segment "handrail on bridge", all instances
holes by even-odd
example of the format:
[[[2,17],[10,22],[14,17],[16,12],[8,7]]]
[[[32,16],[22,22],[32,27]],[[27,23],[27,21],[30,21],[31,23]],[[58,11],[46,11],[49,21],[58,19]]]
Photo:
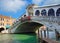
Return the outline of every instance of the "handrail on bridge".
[[[20,19],[16,20],[16,21],[13,25],[13,27],[20,23],[21,22],[27,21],[30,20],[35,20],[33,19],[43,21],[52,22],[60,24],[60,17],[48,16],[27,16],[25,17],[21,17]]]
[[[25,16],[27,17],[22,18],[24,17],[21,18],[21,22],[27,21],[32,19],[31,18],[30,16]]]
[[[43,21],[51,22],[60,24],[60,17],[48,16],[31,16],[31,20],[32,19]]]
[[[22,16],[21,19],[16,20],[13,24],[11,28],[13,28],[19,24],[21,22],[23,22],[31,20],[30,16],[27,16],[23,18]]]
[[[60,17],[48,16],[27,16],[25,17],[21,17],[21,19],[18,19],[14,24],[17,22],[21,21],[22,22],[33,19],[43,21],[41,20],[46,21],[54,22],[59,23],[60,23]]]

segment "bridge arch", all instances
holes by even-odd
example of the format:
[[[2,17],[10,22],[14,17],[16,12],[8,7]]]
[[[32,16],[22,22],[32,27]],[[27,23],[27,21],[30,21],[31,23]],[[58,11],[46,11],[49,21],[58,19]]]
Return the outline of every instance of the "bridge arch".
[[[14,33],[35,33],[37,29],[38,29],[42,26],[44,25],[36,22],[26,22],[22,24],[18,26],[18,27],[15,31]]]
[[[56,16],[60,16],[60,8],[58,8],[56,12]]]
[[[55,16],[55,12],[53,8],[52,8],[48,10],[48,16]]]

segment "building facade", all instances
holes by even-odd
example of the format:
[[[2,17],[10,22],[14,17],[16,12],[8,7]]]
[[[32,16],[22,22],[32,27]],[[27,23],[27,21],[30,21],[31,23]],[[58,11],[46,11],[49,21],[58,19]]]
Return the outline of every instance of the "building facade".
[[[0,33],[2,30],[6,30],[11,27],[13,23],[15,20],[14,18],[6,16],[0,15]]]

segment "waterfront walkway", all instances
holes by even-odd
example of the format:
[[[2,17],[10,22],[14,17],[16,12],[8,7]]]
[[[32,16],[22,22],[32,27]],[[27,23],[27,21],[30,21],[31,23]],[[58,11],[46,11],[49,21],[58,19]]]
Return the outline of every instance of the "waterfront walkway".
[[[43,43],[60,43],[58,41],[54,41],[48,38],[43,38]]]

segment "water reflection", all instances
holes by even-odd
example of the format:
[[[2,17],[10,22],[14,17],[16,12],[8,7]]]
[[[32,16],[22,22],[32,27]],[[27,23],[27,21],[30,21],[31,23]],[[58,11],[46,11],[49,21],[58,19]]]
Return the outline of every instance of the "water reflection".
[[[26,34],[0,34],[0,43],[37,43],[37,40],[36,35],[28,34],[30,35]]]
[[[11,35],[7,34],[0,34],[0,43],[9,43],[12,39]]]

